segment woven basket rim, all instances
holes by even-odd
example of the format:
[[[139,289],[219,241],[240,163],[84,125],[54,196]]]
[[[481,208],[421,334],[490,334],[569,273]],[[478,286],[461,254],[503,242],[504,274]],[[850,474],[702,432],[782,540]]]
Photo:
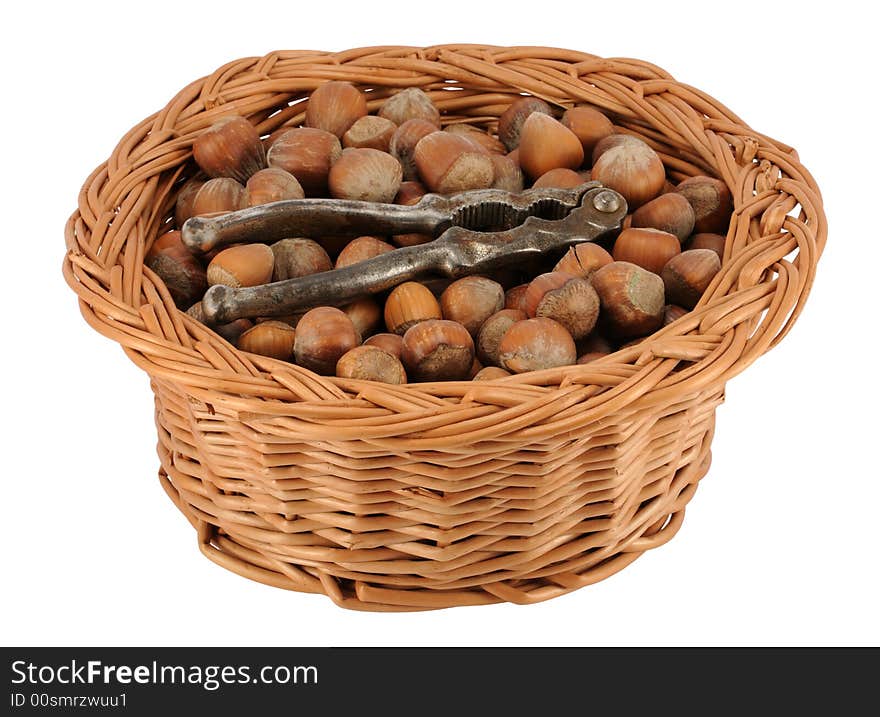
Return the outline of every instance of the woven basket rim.
[[[607,58],[558,48],[463,45],[359,47],[341,52],[279,51],[233,61],[185,87],[162,110],[144,119],[123,137],[110,159],[96,168],[83,187],[78,207],[66,226],[65,278],[80,298],[83,315],[95,329],[123,345],[129,357],[157,380],[169,380],[187,386],[192,393],[242,413],[285,416],[293,404],[338,404],[340,411],[357,410],[366,403],[419,420],[454,407],[497,405],[499,393],[507,392],[506,404],[538,406],[569,401],[599,416],[644,401],[668,400],[672,394],[690,394],[732,377],[777,343],[790,329],[808,295],[827,232],[818,187],[791,147],[756,132],[711,96],[675,81],[666,71],[637,59]],[[304,114],[293,102],[322,81],[344,78],[373,89],[374,96],[417,85],[458,111],[481,100],[532,93],[561,108],[587,102],[610,112],[626,131],[639,133],[660,151],[662,137],[687,151],[660,153],[682,175],[701,169],[727,182],[735,201],[724,266],[695,310],[637,344],[584,365],[551,369],[482,382],[411,383],[396,387],[319,375],[290,364],[241,352],[175,307],[161,281],[142,265],[143,254],[161,230],[172,193],[187,163],[193,138],[220,115],[238,112],[256,120],[263,134]],[[102,189],[104,202],[120,208],[111,228],[112,242],[97,249],[90,225],[101,226],[91,206]],[[133,209],[143,212],[129,226],[114,232],[117,221],[134,216]],[[285,106],[280,114],[266,117],[268,107]],[[752,237],[756,217],[762,236]],[[298,83],[297,69],[309,76]]]

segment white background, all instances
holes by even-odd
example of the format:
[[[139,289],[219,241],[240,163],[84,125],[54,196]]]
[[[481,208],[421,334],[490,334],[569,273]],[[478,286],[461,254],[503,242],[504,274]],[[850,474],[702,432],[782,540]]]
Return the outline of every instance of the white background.
[[[0,594],[0,641],[5,644],[151,645],[681,645],[878,644],[878,507],[878,276],[877,181],[876,18],[866,17],[870,3],[692,3],[630,3],[619,19],[611,4],[550,3],[540,13],[524,11],[524,3],[445,2],[439,4],[235,3],[60,3],[49,8],[25,3],[3,21],[3,57],[3,279],[2,463],[0,538],[5,586]],[[280,49],[336,50],[375,44],[427,45],[448,42],[557,46],[649,60],[722,100],[756,129],[794,145],[824,192],[831,234],[812,295],[796,327],[784,342],[728,385],[727,402],[719,409],[713,467],[689,507],[683,528],[669,544],[647,554],[608,581],[530,608],[505,605],[397,615],[345,612],[323,597],[271,589],[223,570],[198,554],[195,534],[158,486],[152,397],[146,377],[117,346],[86,326],[61,275],[64,221],[74,209],[79,185],[129,128],[165,104],[179,88],[232,59]]]

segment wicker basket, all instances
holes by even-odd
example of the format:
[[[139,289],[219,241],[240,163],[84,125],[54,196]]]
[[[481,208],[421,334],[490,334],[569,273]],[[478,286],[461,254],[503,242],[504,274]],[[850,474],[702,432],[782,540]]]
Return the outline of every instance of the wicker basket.
[[[87,180],[66,230],[65,278],[79,297],[82,314],[93,328],[122,345],[128,357],[149,374],[156,399],[161,485],[196,530],[200,551],[219,565],[256,581],[297,591],[325,594],[342,607],[369,610],[412,610],[502,602],[533,604],[604,579],[674,536],[709,461],[715,409],[723,399],[725,382],[782,339],[803,307],[827,234],[819,190],[793,149],[754,131],[719,102],[648,63],[542,47],[439,46],[430,48],[376,47],[333,53],[284,51],[232,62],[181,90],[164,109],[135,126]],[[607,110],[618,126],[645,139],[659,152],[675,180],[698,173],[718,176],[730,187],[735,203],[723,267],[696,309],[644,342],[588,364],[478,383],[456,382],[394,386],[322,377],[293,365],[241,352],[176,308],[162,282],[142,263],[145,252],[169,220],[180,183],[193,172],[192,139],[219,117],[233,112],[250,117],[264,134],[304,119],[302,97],[327,80],[348,80],[369,90],[371,112],[396,89],[417,85],[428,92],[450,121],[465,120],[490,128],[515,95],[526,91],[562,108],[586,102]]]

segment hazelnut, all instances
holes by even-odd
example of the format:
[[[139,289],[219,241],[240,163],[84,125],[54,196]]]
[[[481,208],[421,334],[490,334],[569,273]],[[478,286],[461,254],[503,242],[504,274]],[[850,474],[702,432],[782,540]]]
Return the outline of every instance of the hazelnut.
[[[307,196],[325,196],[327,192],[327,179],[332,165],[342,153],[341,145],[336,135],[321,129],[304,127],[289,130],[276,139],[269,151],[267,157],[269,165],[283,169],[294,175],[300,183]]]
[[[419,177],[430,191],[447,194],[474,189],[489,188],[494,180],[494,167],[489,155],[478,152],[466,138],[446,132],[437,131],[422,138],[415,147],[414,158]]]
[[[713,251],[718,255],[719,259],[723,261],[726,242],[726,238],[720,234],[710,233],[697,233],[691,236],[687,249],[709,249]]]
[[[525,293],[528,287],[528,284],[521,284],[511,288],[506,291],[504,309],[516,309],[525,311],[523,301],[525,297]]]
[[[525,181],[523,173],[517,162],[508,155],[503,155],[493,154],[489,156],[494,168],[493,188],[515,193],[523,190]]]
[[[508,150],[512,151],[518,148],[523,124],[530,115],[536,112],[550,116],[552,114],[550,106],[541,99],[534,97],[519,97],[498,118],[498,134],[499,138]]]
[[[342,147],[347,148],[370,148],[389,153],[391,139],[397,129],[397,125],[387,119],[371,115],[366,115],[357,120],[345,133],[342,137]]]
[[[301,185],[293,175],[282,169],[275,167],[271,167],[259,171],[252,175],[245,186],[244,206],[251,207],[283,200],[296,199],[301,199],[305,196]]]
[[[207,180],[202,176],[197,176],[186,181],[181,188],[177,196],[175,206],[175,224],[178,229],[181,229],[186,220],[193,216],[193,206],[195,198],[200,188],[204,185]]]
[[[611,353],[613,350],[611,343],[598,332],[594,331],[587,336],[581,339],[576,342],[577,352],[579,356],[588,353],[605,355]]]
[[[615,261],[600,268],[592,275],[591,282],[599,297],[602,321],[616,337],[625,339],[647,335],[661,326],[663,318],[665,301],[663,281],[658,275],[629,262]]]
[[[407,383],[407,375],[399,358],[373,345],[364,345],[353,348],[340,357],[336,365],[336,376],[343,378],[374,381],[397,385]]]
[[[583,242],[569,248],[553,268],[554,272],[563,272],[584,278],[588,278],[600,267],[612,262],[613,258],[602,246],[592,242]]]
[[[254,286],[271,282],[274,263],[274,256],[272,250],[265,244],[245,244],[230,247],[221,251],[214,256],[207,268],[207,283],[212,286],[218,284],[237,288]]]
[[[424,185],[417,181],[403,181],[395,198],[395,204],[402,205],[413,205],[418,203],[427,192],[427,190]]]
[[[337,361],[347,352],[360,344],[360,337],[350,318],[342,310],[332,307],[318,307],[308,311],[297,324],[294,346],[294,354],[297,364],[322,375],[335,375]]]
[[[446,131],[454,134],[458,134],[464,136],[484,149],[491,154],[506,155],[507,151],[506,147],[498,138],[467,123],[460,123],[447,126]]]
[[[693,209],[688,201],[682,194],[674,193],[667,193],[659,196],[638,208],[631,216],[631,226],[635,228],[652,228],[673,234],[682,242],[689,236],[693,230],[695,218]]]
[[[504,288],[498,283],[483,276],[467,276],[453,282],[442,293],[440,299],[441,311],[443,318],[462,324],[472,336],[476,335],[484,321],[490,316],[504,307]]]
[[[613,134],[614,130],[612,123],[603,113],[591,107],[580,106],[568,109],[563,115],[561,119],[562,124],[574,133],[581,142],[585,157],[591,158],[593,150],[598,141]]]
[[[343,268],[375,257],[394,250],[394,247],[388,243],[374,236],[361,236],[351,241],[342,249],[337,258],[335,264],[335,269]]]
[[[490,316],[481,326],[476,339],[476,352],[478,357],[484,364],[497,366],[500,362],[499,347],[502,339],[507,330],[515,323],[526,320],[528,316],[525,312],[519,309],[503,309]]]
[[[473,380],[476,375],[484,368],[482,364],[476,356],[473,360],[467,376],[468,379]]]
[[[403,169],[403,178],[410,181],[418,179],[418,172],[415,162],[414,155],[416,146],[422,138],[437,131],[438,127],[428,121],[421,119],[412,119],[401,124],[394,133],[389,144],[389,151],[400,163]]]
[[[667,304],[664,308],[663,326],[666,326],[690,312],[688,310],[680,306],[673,304]]]
[[[365,95],[351,83],[343,81],[328,81],[316,88],[310,95],[306,108],[304,125],[308,127],[315,128],[329,132],[339,138],[360,118],[368,114]]]
[[[471,379],[475,381],[492,380],[507,377],[512,375],[510,372],[502,368],[495,366],[488,366],[483,368]]]
[[[239,349],[249,352],[281,360],[289,360],[293,353],[295,337],[295,329],[283,322],[270,320],[259,323],[243,332],[239,337],[237,343]]]
[[[542,317],[528,319],[513,324],[504,335],[499,345],[499,356],[502,367],[515,373],[539,370],[574,364],[577,358],[575,343],[568,331],[559,323],[549,318]]]
[[[422,321],[441,318],[441,308],[433,293],[425,285],[415,282],[406,282],[394,288],[386,300],[384,311],[384,318],[387,329],[391,332],[402,335],[412,326]]]
[[[544,187],[567,188],[577,187],[585,181],[578,172],[568,168],[555,168],[546,172],[536,179],[533,185],[534,188]]]
[[[591,173],[593,179],[618,192],[626,199],[630,211],[633,211],[657,196],[661,193],[666,179],[664,165],[654,150],[645,143],[638,141],[626,141],[604,151],[594,163]]]
[[[385,100],[378,112],[378,116],[388,119],[399,126],[410,120],[417,119],[429,122],[437,129],[441,127],[440,113],[428,95],[419,88],[411,87],[398,92]]]
[[[328,177],[329,194],[334,198],[381,203],[389,203],[394,200],[402,180],[402,168],[399,162],[391,155],[376,149],[366,148],[349,148],[342,151],[341,155],[331,167]]]
[[[591,332],[597,321],[599,309],[599,298],[588,280],[562,272],[550,272],[538,276],[528,286],[523,301],[526,312],[530,318],[541,317],[551,318],[564,326],[574,339],[581,339]]]
[[[727,186],[723,181],[705,176],[687,178],[677,185],[676,192],[685,196],[693,208],[695,216],[694,232],[699,233],[712,233],[727,234],[733,209],[731,195]]]
[[[364,345],[371,346],[375,346],[398,358],[401,357],[403,340],[401,335],[390,333],[380,333],[372,335],[364,341]]]
[[[615,242],[612,252],[615,261],[630,262],[656,274],[660,272],[670,258],[680,253],[681,249],[679,240],[673,235],[667,232],[654,229],[640,228],[629,228],[622,231]]]
[[[602,138],[594,146],[591,159],[593,165],[603,153],[609,149],[623,145],[647,145],[644,141],[632,135],[615,133]]]
[[[419,182],[415,181],[403,181],[394,200],[394,204],[409,206],[417,204],[427,192],[426,188]],[[408,233],[410,234],[393,235],[392,240],[399,246],[411,246],[425,243],[431,241],[434,237],[428,234]]]
[[[417,381],[459,380],[468,377],[474,358],[474,344],[470,333],[460,324],[453,321],[438,319],[430,319],[411,326],[403,336],[402,360],[408,374]]]
[[[667,301],[688,309],[693,309],[696,305],[714,277],[721,270],[721,263],[716,253],[709,249],[691,249],[671,258],[662,270],[661,275],[665,288]]]
[[[245,195],[245,189],[243,185],[231,178],[215,178],[207,181],[197,191],[191,205],[192,216],[212,216],[238,210],[244,207]]]
[[[383,317],[383,313],[381,308],[374,298],[367,296],[340,307],[345,314],[350,318],[358,333],[362,338],[371,334],[378,328],[382,321]]]
[[[274,257],[274,268],[272,281],[280,281],[305,276],[330,270],[333,266],[329,256],[322,246],[313,240],[306,238],[287,238],[271,244],[271,250]]]
[[[526,119],[522,127],[519,148],[519,164],[527,176],[534,180],[552,169],[559,168],[578,169],[584,160],[583,148],[578,138],[562,124],[550,116],[535,111]]]
[[[190,306],[204,295],[207,288],[206,272],[203,266],[183,243],[179,231],[171,231],[157,238],[145,256],[144,262],[164,283],[178,308]]]
[[[228,116],[218,120],[193,141],[193,157],[201,169],[210,177],[227,177],[237,180],[243,184],[253,174],[266,166],[266,158],[261,139],[255,127],[245,118],[238,116]]]
[[[291,125],[285,124],[276,129],[267,137],[263,141],[263,145],[267,155],[272,146],[278,138],[288,131],[295,128]]]

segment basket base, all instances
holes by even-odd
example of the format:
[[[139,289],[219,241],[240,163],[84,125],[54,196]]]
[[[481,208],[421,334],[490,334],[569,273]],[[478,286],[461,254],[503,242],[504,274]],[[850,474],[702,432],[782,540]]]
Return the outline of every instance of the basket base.
[[[524,579],[490,581],[487,575],[484,581],[465,589],[402,589],[393,585],[340,578],[308,565],[298,565],[257,551],[208,522],[210,516],[202,514],[181,496],[165,469],[159,470],[159,479],[167,494],[196,529],[200,551],[213,562],[248,579],[282,589],[327,595],[338,606],[348,609],[379,612],[422,611],[469,605],[482,605],[506,602],[525,605],[545,601],[606,579],[624,568],[647,551],[665,544],[677,533],[683,523],[685,507],[696,491],[698,483],[708,471],[711,461],[710,445],[712,434],[710,429],[692,460],[676,472],[668,489],[651,508],[659,517],[615,545],[584,549],[581,553],[542,570],[540,575]]]

